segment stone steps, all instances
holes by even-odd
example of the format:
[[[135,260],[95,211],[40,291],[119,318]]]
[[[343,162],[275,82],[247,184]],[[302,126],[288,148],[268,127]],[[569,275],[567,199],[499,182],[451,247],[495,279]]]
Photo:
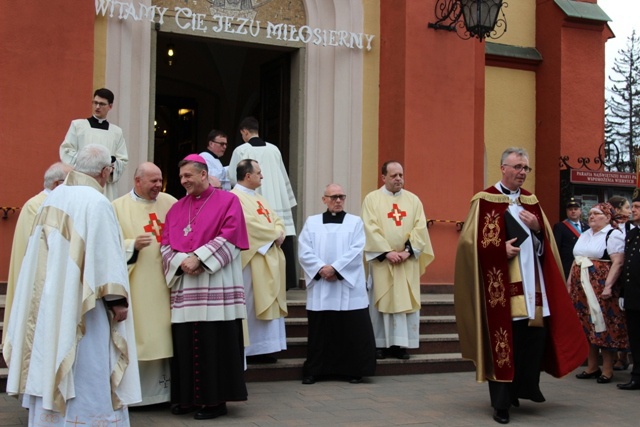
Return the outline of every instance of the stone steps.
[[[453,305],[452,285],[431,285],[422,287],[420,318],[420,348],[409,349],[410,360],[401,360],[390,358],[378,361],[375,375],[404,375],[471,371],[475,369],[472,363],[461,358]],[[297,380],[302,378],[302,366],[306,357],[307,343],[306,292],[302,290],[291,290],[287,292],[289,314],[285,321],[287,336],[287,350],[278,353],[278,362],[270,365],[249,365],[246,374],[247,381],[264,381]],[[3,358],[0,358],[0,390],[5,391],[7,370]],[[3,293],[0,297],[0,317],[4,309],[5,297]],[[0,291],[4,288],[0,284]]]

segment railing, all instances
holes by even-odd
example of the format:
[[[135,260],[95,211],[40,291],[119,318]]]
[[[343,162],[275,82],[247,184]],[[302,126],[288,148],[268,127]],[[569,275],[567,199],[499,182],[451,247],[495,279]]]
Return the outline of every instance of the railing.
[[[437,222],[438,223],[451,223],[456,225],[456,229],[459,233],[464,225],[464,221],[450,220],[433,219],[429,219],[427,222],[427,227],[429,228]]]
[[[2,210],[3,214],[2,219],[8,219],[8,215],[10,212],[13,213],[21,209],[19,208],[21,207],[4,207],[0,206],[0,210]]]

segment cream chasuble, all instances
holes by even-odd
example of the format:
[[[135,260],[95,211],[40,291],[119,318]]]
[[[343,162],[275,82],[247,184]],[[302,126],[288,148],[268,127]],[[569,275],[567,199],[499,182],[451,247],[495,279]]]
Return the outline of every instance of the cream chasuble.
[[[282,160],[281,154],[277,147],[267,142],[265,146],[253,146],[249,143],[244,143],[236,148],[233,153],[228,168],[228,174],[230,179],[231,185],[236,185],[237,181],[235,174],[238,162],[243,159],[251,159],[255,160],[259,163],[264,174],[261,186],[255,191],[268,200],[276,215],[281,218],[284,223],[286,231],[285,235],[295,235],[296,233],[291,209],[297,204],[289,178]]]
[[[126,321],[112,322],[103,301],[104,297],[129,297],[129,285],[120,232],[113,209],[96,181],[86,175],[70,171],[64,186],[59,186],[44,202],[34,224],[18,281],[3,354],[8,365],[7,394],[24,394],[23,405],[30,407],[30,421],[38,420],[43,416],[50,416],[52,426],[65,425],[72,421],[89,425],[117,423],[123,426],[129,426],[126,406],[140,401],[139,374],[131,308]]]
[[[434,255],[428,232],[422,203],[417,196],[404,189],[393,195],[383,187],[368,194],[363,202],[362,215],[366,236],[365,253],[373,280],[373,304],[380,313],[409,313],[420,310],[420,277],[424,272],[427,265],[434,259]],[[400,264],[391,264],[386,259],[381,262],[376,259],[379,255],[391,251],[403,251],[408,240],[415,255]]]
[[[285,273],[285,259],[282,250],[274,243],[284,232],[284,225],[281,218],[276,215],[264,197],[238,184],[232,191],[239,199],[242,206],[249,237],[250,248],[241,253],[243,270],[248,265],[251,269],[256,318],[262,320],[271,320],[287,316]]]
[[[173,355],[171,329],[170,292],[166,285],[160,249],[162,233],[167,212],[176,201],[174,197],[165,193],[160,193],[154,202],[137,197],[132,191],[114,201],[113,205],[124,236],[127,261],[134,255],[134,243],[137,236],[148,233],[155,237],[150,245],[138,252],[136,261],[129,265],[129,276],[131,291],[131,302],[134,308],[136,341],[139,361],[145,361],[169,358]]]
[[[26,250],[27,244],[33,225],[38,210],[47,196],[52,191],[45,189],[27,201],[21,209],[20,214],[16,223],[11,251],[5,303],[4,320],[2,334],[2,341],[4,344],[8,327],[15,287]]]

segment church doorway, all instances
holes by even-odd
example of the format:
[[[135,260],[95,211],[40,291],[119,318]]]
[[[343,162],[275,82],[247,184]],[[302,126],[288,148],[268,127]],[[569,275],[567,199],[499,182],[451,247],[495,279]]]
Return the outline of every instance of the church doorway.
[[[243,143],[238,130],[238,124],[245,116],[254,116],[260,121],[260,134],[265,140],[278,146],[288,169],[295,169],[296,156],[292,154],[290,132],[291,110],[291,65],[298,53],[297,49],[237,42],[165,32],[158,32],[156,45],[154,143],[154,161],[162,169],[166,191],[179,199],[185,194],[178,177],[177,163],[188,154],[202,151],[206,148],[207,136],[211,129],[218,129],[228,134],[229,145],[222,159],[222,164],[228,164],[234,148]]]

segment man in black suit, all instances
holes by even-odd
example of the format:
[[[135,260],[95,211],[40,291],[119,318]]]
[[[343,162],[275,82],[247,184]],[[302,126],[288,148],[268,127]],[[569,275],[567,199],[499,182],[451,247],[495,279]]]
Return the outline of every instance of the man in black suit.
[[[573,249],[581,233],[589,228],[587,224],[581,221],[582,210],[579,203],[572,197],[566,205],[566,219],[554,225],[553,230],[554,237],[559,251],[565,276],[565,280],[567,279],[574,259],[573,253]]]
[[[632,201],[632,221],[635,226],[626,233],[625,255],[623,269],[621,277],[623,289],[620,295],[620,307],[625,310],[628,336],[631,353],[639,363],[633,363],[630,381],[624,384],[618,384],[617,387],[622,390],[640,390],[640,197],[635,197]]]

